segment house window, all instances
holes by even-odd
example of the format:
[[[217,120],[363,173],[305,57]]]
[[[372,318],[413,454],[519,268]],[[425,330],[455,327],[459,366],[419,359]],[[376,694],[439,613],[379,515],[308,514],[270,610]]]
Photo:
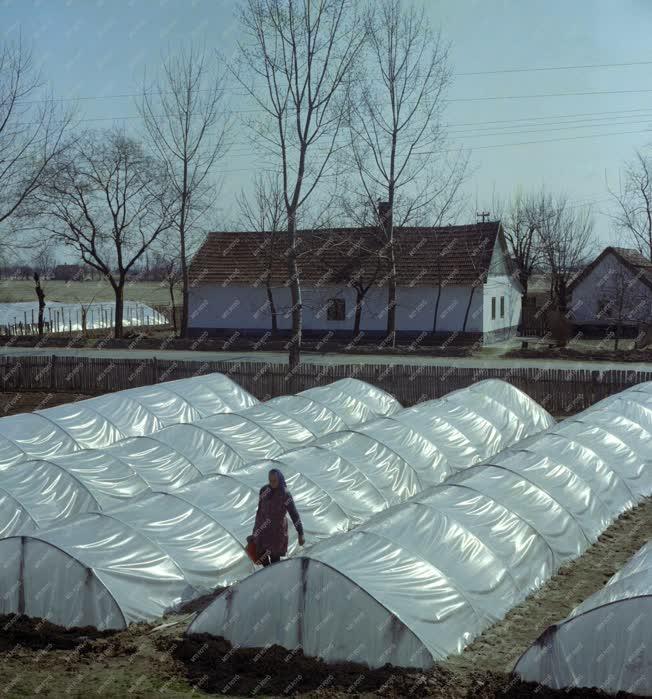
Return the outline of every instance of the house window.
[[[496,319],[496,297],[492,297],[491,302],[491,319],[494,320]]]
[[[597,312],[596,317],[601,318],[607,314],[610,303],[608,299],[600,298],[597,303]]]
[[[500,296],[500,317],[503,318],[505,317],[505,301],[504,296]]]
[[[334,298],[328,300],[327,315],[327,320],[332,321],[341,321],[345,320],[345,299]]]

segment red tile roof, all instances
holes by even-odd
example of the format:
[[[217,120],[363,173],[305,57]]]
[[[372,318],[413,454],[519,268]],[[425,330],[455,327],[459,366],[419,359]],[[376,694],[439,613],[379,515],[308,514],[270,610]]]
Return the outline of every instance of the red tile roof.
[[[445,286],[467,286],[484,281],[488,272],[497,238],[505,251],[505,245],[499,221],[471,225],[434,228],[395,228],[397,279],[398,286],[437,287],[439,279]],[[387,251],[381,231],[373,228],[358,228],[321,231],[300,231],[298,235],[297,256],[302,286],[321,286],[344,285],[361,278],[365,284],[384,286],[387,282],[388,268]],[[272,238],[267,234],[251,232],[214,232],[209,234],[191,263],[190,272],[191,282],[195,285],[256,286],[263,284],[271,261],[271,281],[273,286],[285,286],[288,280],[286,237],[284,233],[278,233]]]

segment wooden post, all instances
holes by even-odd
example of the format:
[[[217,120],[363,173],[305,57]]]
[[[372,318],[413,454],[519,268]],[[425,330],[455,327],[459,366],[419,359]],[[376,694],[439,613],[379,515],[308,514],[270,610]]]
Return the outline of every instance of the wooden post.
[[[55,367],[56,355],[51,355],[49,359],[50,369],[50,391],[54,392],[56,390],[55,371]]]

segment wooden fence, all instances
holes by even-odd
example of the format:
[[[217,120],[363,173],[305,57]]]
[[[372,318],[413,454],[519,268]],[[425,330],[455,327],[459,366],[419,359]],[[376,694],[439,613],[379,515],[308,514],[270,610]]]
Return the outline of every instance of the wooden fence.
[[[97,394],[214,372],[222,372],[260,399],[296,392],[347,377],[353,377],[366,381],[391,393],[405,406],[440,396],[483,379],[496,378],[506,380],[521,389],[559,418],[576,413],[601,399],[643,381],[652,381],[652,368],[647,372],[521,368],[515,369],[478,369],[425,365],[381,365],[365,364],[320,366],[309,364],[301,365],[298,371],[288,376],[286,365],[248,362],[159,360],[155,358],[129,359],[83,358],[39,355],[35,356],[0,356],[0,390],[13,392],[27,390]]]

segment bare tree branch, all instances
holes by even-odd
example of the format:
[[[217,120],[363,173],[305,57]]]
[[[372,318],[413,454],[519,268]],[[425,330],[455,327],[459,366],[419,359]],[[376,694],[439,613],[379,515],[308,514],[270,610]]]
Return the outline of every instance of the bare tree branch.
[[[100,272],[112,286],[115,296],[115,337],[121,337],[125,284],[131,271],[159,235],[171,228],[178,214],[176,197],[172,196],[164,165],[145,154],[141,145],[118,130],[86,133],[75,145],[70,161],[53,164],[52,172],[35,197],[43,210],[42,225],[58,242],[75,250],[86,264]]]
[[[621,184],[619,191],[609,190],[617,205],[617,212],[613,218],[616,226],[631,242],[634,247],[648,259],[652,261],[652,161],[648,155],[642,151],[637,151],[634,158],[625,165],[624,174],[624,180]]]
[[[213,177],[214,166],[226,153],[227,118],[222,107],[224,99],[223,77],[208,61],[205,51],[191,48],[164,62],[161,78],[155,86],[144,88],[139,108],[150,142],[157,156],[165,165],[167,174],[178,202],[178,214],[174,224],[179,236],[179,258],[182,286],[182,299],[181,336],[188,334],[189,285],[188,262],[199,228],[198,221],[214,203],[217,191],[217,183]]]
[[[19,41],[16,45],[6,44],[0,46],[0,226],[11,227],[14,234],[17,219],[33,215],[28,209],[33,196],[42,184],[54,160],[59,159],[67,147],[66,134],[72,118],[70,113],[63,112],[52,99],[34,100],[35,96],[41,96],[42,84],[41,76],[35,68],[31,52]],[[3,244],[16,246],[15,236],[4,236]]]
[[[429,218],[437,225],[452,213],[466,170],[467,158],[461,155],[446,162],[441,114],[445,104],[445,94],[451,78],[447,46],[438,34],[432,31],[424,9],[418,10],[397,0],[381,0],[367,15],[368,55],[366,60],[371,75],[362,77],[360,89],[351,94],[349,120],[351,154],[358,174],[363,195],[371,209],[379,198],[386,202],[387,208],[380,221],[389,255],[387,334],[394,343],[396,328],[396,272],[394,227]]]
[[[286,217],[288,280],[291,294],[292,336],[289,346],[289,362],[291,371],[299,365],[302,339],[302,298],[298,264],[297,229],[299,217],[308,200],[336,162],[337,140],[346,115],[344,96],[349,87],[353,68],[365,37],[353,0],[247,0],[240,16],[246,38],[239,46],[239,65],[245,69],[244,77],[235,67],[233,73],[265,115],[264,119],[252,123],[253,132],[279,164]],[[256,84],[262,80],[264,87],[261,91]]]

